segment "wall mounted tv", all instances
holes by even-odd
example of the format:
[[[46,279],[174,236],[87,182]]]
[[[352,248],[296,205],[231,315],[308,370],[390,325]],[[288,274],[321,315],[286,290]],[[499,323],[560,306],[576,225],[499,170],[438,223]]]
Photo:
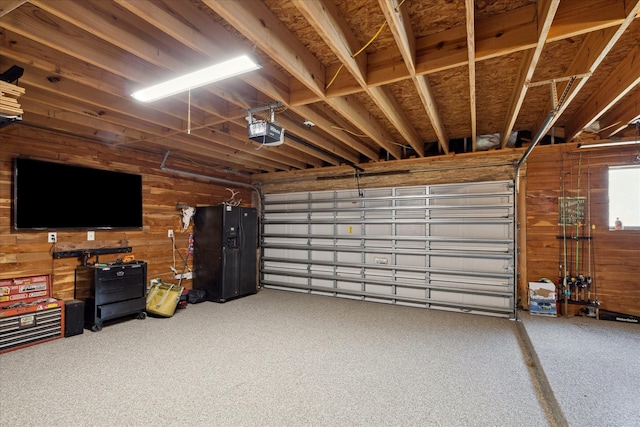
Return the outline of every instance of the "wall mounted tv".
[[[13,176],[13,211],[14,229],[21,230],[92,229],[140,229],[142,225],[142,177],[138,175],[24,158],[15,158]]]

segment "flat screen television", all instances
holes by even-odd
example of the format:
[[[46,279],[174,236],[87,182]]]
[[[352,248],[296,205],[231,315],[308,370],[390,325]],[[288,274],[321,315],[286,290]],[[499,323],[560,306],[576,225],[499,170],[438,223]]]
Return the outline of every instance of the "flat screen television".
[[[98,229],[142,229],[142,179],[140,175],[24,158],[14,158],[13,183],[13,220],[15,230]]]

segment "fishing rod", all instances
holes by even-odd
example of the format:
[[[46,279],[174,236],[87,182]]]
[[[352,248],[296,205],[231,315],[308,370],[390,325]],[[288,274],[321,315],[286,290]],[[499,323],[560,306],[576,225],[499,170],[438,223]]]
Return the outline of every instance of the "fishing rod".
[[[567,215],[567,201],[565,195],[565,183],[564,160],[564,156],[562,156],[561,172],[562,174],[562,189],[563,207],[562,216],[563,238],[563,264],[564,270],[562,280],[562,292],[564,299],[564,316],[568,318],[568,292],[567,285],[568,287],[567,278],[568,274],[567,269],[567,235],[566,231]]]

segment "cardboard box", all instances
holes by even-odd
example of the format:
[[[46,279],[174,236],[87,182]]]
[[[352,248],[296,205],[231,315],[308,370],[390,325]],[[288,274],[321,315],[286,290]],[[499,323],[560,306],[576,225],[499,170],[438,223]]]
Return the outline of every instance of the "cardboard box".
[[[556,300],[557,296],[556,287],[555,283],[543,282],[529,282],[529,299],[530,315],[537,315],[553,317],[557,317],[557,304]]]

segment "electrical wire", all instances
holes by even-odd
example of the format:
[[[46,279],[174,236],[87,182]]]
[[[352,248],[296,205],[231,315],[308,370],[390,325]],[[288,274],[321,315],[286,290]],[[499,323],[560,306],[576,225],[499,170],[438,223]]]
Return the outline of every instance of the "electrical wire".
[[[344,64],[341,64],[338,69],[335,73],[331,80],[328,82],[325,88],[325,90],[328,89],[333,84],[339,73],[344,66]]]
[[[362,52],[368,47],[369,47],[374,40],[378,37],[387,24],[386,20],[380,27],[373,37],[361,48],[356,52],[351,55],[351,58],[354,58]],[[342,63],[332,78],[326,85],[325,90],[329,88],[333,84],[342,68],[345,66]]]
[[[343,128],[333,125],[332,124],[331,128],[339,130],[352,134],[353,136],[360,137],[368,137],[368,135],[360,134],[358,134],[348,129]]]
[[[399,10],[406,0],[402,0],[394,9],[396,13],[399,13]]]

